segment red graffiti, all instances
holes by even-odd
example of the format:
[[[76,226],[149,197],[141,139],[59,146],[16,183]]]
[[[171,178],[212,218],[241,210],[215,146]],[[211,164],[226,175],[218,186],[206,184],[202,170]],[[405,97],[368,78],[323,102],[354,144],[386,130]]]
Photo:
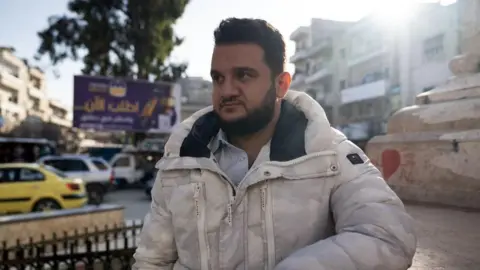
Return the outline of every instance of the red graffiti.
[[[386,149],[388,150],[383,151],[381,156],[383,171],[383,175],[386,180],[388,180],[398,169],[400,167],[401,159],[400,153],[396,150],[390,149]]]
[[[387,182],[395,173],[398,177],[398,178],[408,182],[412,182],[411,174],[412,174],[415,163],[415,157],[413,153],[402,153],[397,150],[393,149],[387,149],[382,152],[380,159],[381,163],[376,160],[370,160],[374,165],[381,170],[384,178]]]

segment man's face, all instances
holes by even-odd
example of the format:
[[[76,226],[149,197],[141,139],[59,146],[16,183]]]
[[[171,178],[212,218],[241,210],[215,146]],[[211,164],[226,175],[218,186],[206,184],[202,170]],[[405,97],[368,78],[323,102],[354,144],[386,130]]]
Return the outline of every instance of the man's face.
[[[212,58],[211,69],[211,74],[213,82],[213,88],[212,101],[214,109],[221,121],[226,125],[231,124],[237,126],[241,133],[247,134],[259,130],[249,130],[252,129],[261,129],[270,121],[273,116],[273,111],[277,95],[277,91],[275,85],[271,72],[264,60],[264,54],[263,50],[260,46],[252,44],[236,44],[232,45],[220,45],[215,47]]]

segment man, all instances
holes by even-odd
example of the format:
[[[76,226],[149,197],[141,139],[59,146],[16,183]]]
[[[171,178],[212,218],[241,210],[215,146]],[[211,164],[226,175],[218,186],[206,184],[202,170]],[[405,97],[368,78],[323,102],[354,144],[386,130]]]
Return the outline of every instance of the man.
[[[285,70],[285,44],[280,32],[263,20],[229,18],[223,21],[215,31],[215,45],[211,65],[211,75],[213,82],[212,107],[201,110],[179,125],[173,132],[165,147],[165,157],[157,165],[159,172],[152,192],[153,198],[151,212],[147,216],[135,258],[135,269],[193,269],[197,270],[218,269],[333,270],[404,270],[410,266],[416,247],[416,240],[411,219],[406,212],[403,205],[362,151],[331,127],[321,106],[306,94],[288,90],[292,78]]]

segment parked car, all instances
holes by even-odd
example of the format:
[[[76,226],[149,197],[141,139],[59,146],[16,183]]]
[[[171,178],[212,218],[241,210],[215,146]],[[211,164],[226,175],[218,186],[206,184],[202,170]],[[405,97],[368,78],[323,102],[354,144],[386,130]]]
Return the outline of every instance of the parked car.
[[[114,173],[110,165],[106,161],[101,158],[93,158],[88,156],[78,155],[64,155],[60,156],[46,156],[38,160],[39,163],[51,166],[65,173],[69,177],[82,179],[85,183],[90,204],[99,204],[103,202],[105,195],[110,188],[114,181]]]
[[[163,157],[163,151],[129,149],[126,149],[121,153],[116,154],[110,161],[111,166],[113,167],[117,185],[119,186],[137,184],[144,184],[156,175],[154,174],[156,162]]]
[[[52,167],[29,163],[8,163],[4,164],[0,164],[0,213],[5,214],[9,214],[35,212],[83,207],[87,202],[87,197],[84,182],[80,179],[73,179]]]

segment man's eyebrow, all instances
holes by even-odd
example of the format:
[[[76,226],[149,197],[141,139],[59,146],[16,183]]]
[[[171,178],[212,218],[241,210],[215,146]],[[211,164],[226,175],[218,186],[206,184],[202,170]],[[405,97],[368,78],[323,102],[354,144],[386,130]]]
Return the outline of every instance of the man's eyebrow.
[[[255,68],[244,66],[236,66],[238,67],[233,67],[232,71],[234,72],[243,71],[247,71],[252,72],[258,74],[259,72]],[[212,69],[210,72],[210,74],[213,78],[213,76],[222,75],[222,73],[216,70]]]
[[[248,72],[254,75],[254,76],[258,76],[259,75],[259,71],[257,69],[250,67],[245,67],[242,66],[238,67],[234,67],[234,72]]]
[[[241,66],[237,67],[234,67],[234,70],[243,70],[254,71],[256,72],[257,70],[251,67]]]
[[[210,74],[213,78],[214,75],[217,75],[222,74],[216,70],[212,70],[211,69]]]

